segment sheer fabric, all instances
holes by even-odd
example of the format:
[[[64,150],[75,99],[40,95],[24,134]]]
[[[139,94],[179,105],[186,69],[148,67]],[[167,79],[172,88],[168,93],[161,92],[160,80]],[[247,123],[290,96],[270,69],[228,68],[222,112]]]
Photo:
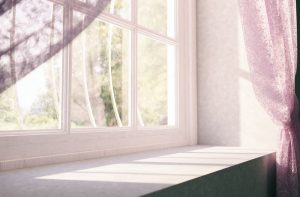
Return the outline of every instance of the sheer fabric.
[[[81,32],[104,10],[111,0],[89,0],[90,4],[86,4],[85,9],[88,10],[89,16],[84,21],[80,21],[75,25],[71,24],[71,21],[67,21],[71,13],[70,11],[75,1],[67,1],[61,0],[57,1],[45,0],[0,0],[0,73],[0,93],[4,91],[56,54],[61,51],[67,45]]]
[[[298,104],[297,98],[295,94],[295,78],[297,62],[297,45],[296,4],[295,0],[240,0],[240,12],[242,20],[247,55],[250,71],[251,79],[257,98],[270,115],[281,127],[281,134],[279,147],[277,153],[277,197],[299,197],[299,172],[300,168],[299,163],[300,156],[299,147],[300,138],[299,133]]]

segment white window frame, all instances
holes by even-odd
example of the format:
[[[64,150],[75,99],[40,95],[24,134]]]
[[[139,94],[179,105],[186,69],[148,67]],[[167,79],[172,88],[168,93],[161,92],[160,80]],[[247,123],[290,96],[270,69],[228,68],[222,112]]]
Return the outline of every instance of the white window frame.
[[[137,24],[136,4],[137,0],[131,0],[131,19],[133,23],[130,22],[108,13],[101,13],[98,18],[103,21],[132,30],[131,41],[133,48],[132,53],[136,54],[137,36],[137,32],[141,33],[153,39],[177,46],[177,74],[178,78],[176,104],[176,126],[140,127],[136,127],[136,92],[135,87],[132,91],[133,98],[131,104],[133,113],[131,126],[127,127],[113,127],[82,129],[70,129],[70,92],[71,68],[69,63],[70,59],[70,46],[64,48],[64,64],[69,66],[63,68],[62,76],[63,80],[62,122],[67,123],[62,125],[62,129],[50,130],[36,130],[0,132],[0,144],[13,146],[13,153],[26,151],[27,146],[39,146],[34,144],[45,143],[45,147],[40,147],[39,152],[30,151],[24,156],[31,157],[49,154],[49,147],[53,147],[52,153],[57,154],[65,154],[73,152],[85,152],[94,147],[95,150],[104,151],[103,155],[110,155],[119,153],[132,152],[143,150],[190,145],[195,145],[197,142],[197,77],[196,54],[196,0],[177,0],[177,7],[178,13],[175,12],[177,27],[174,39],[163,35],[158,34]],[[136,77],[137,55],[132,55],[131,63],[132,65],[132,74],[131,83],[136,83]],[[64,10],[65,17],[69,16],[71,8],[65,5]],[[65,0],[50,0],[57,3],[64,4]],[[81,9],[80,4],[68,4],[76,8]],[[10,159],[10,150],[7,151],[5,159]],[[82,147],[71,148],[79,143],[81,143]],[[27,143],[25,148],[21,149],[19,145]],[[67,22],[64,28],[69,28],[71,23]],[[3,160],[0,149],[0,162],[2,158]],[[107,150],[115,150],[110,152]]]
[[[142,26],[137,23],[137,0],[131,0],[131,15],[129,20],[123,19],[118,16],[103,12],[95,19],[105,23],[114,25],[119,28],[129,31],[131,40],[130,47],[131,48],[130,75],[131,79],[130,86],[131,91],[129,92],[131,99],[130,98],[131,103],[127,103],[131,106],[130,111],[130,122],[128,126],[118,127],[117,126],[113,127],[84,128],[71,128],[67,125],[65,128],[65,131],[72,132],[99,132],[120,131],[118,130],[127,131],[157,130],[173,130],[179,128],[179,118],[178,116],[179,112],[178,105],[179,107],[178,94],[177,89],[179,89],[177,81],[179,81],[178,72],[179,65],[178,64],[180,57],[175,61],[175,70],[177,71],[175,74],[175,102],[175,125],[173,126],[164,125],[152,126],[137,126],[137,74],[137,44],[138,34],[145,36],[150,39],[157,41],[164,44],[168,44],[174,46],[175,50],[175,56],[179,57],[177,47],[178,49],[178,29],[175,29],[175,37],[173,38],[169,37],[165,35],[159,34],[152,30],[146,28]],[[80,3],[78,3],[73,5],[76,11],[81,12],[88,15],[88,10],[86,10],[84,6],[80,6]],[[176,14],[178,0],[173,0],[175,5],[175,19],[176,27],[178,27],[177,23],[177,12]],[[67,118],[62,122],[67,123],[72,122]],[[69,81],[72,77],[68,75]],[[71,90],[70,85],[68,90]],[[70,96],[71,94],[69,91],[68,93]],[[65,83],[71,83],[71,81]],[[72,73],[68,72],[69,75]],[[72,25],[72,20],[70,22]]]

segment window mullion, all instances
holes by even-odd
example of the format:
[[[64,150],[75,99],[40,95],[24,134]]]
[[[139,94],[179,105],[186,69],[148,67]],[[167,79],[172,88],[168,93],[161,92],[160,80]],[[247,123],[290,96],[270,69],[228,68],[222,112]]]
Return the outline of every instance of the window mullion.
[[[130,71],[131,77],[131,121],[130,123],[134,130],[136,130],[137,126],[137,78],[137,30],[136,26],[137,22],[137,0],[131,0],[131,19],[134,26],[134,27],[131,32],[131,73]]]
[[[66,43],[70,40],[70,36],[69,32],[71,32],[72,16],[72,12],[68,2],[67,4],[66,2],[64,9],[64,29],[63,33],[64,37],[64,41],[63,41],[65,46],[63,50],[63,69],[62,94],[62,127],[64,132],[66,133],[70,133],[70,102],[71,82],[71,52],[70,48],[71,44]]]

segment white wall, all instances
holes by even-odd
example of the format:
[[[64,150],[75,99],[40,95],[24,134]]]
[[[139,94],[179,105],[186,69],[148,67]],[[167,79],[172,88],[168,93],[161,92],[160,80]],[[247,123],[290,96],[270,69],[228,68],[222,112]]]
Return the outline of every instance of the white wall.
[[[249,78],[249,73],[242,35],[241,23],[239,17],[238,0],[197,0],[197,29],[198,75],[198,140],[199,144],[238,146],[266,148],[276,148],[278,140],[279,130],[262,107],[256,100]]]

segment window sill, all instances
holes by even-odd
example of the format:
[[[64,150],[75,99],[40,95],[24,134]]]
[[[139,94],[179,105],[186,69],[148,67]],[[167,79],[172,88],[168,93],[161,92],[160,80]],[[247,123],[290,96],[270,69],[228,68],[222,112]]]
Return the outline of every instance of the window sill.
[[[223,147],[191,146],[190,147],[174,148],[161,151],[144,152],[142,153],[111,157],[94,160],[70,163],[5,172],[0,173],[0,196],[29,196],[106,196],[110,197],[119,196],[139,196],[143,195],[156,196],[185,196],[186,192],[196,192],[200,193],[201,184],[206,186],[202,189],[206,197],[215,195],[207,195],[210,187],[216,187],[218,192],[222,191],[222,187],[235,191],[227,184],[237,181],[233,184],[240,184],[243,182],[246,184],[234,188],[257,189],[262,192],[255,184],[259,184],[259,186],[270,190],[269,186],[264,186],[272,184],[275,161],[275,153],[272,151],[267,151],[239,148]],[[214,183],[214,175],[219,182],[227,179],[225,186]],[[235,171],[238,172],[238,176],[234,175]],[[255,183],[256,178],[261,182]],[[250,180],[253,184],[245,183]],[[243,176],[244,172],[248,175]],[[254,177],[245,177],[249,175]],[[248,191],[253,194],[254,191]]]

